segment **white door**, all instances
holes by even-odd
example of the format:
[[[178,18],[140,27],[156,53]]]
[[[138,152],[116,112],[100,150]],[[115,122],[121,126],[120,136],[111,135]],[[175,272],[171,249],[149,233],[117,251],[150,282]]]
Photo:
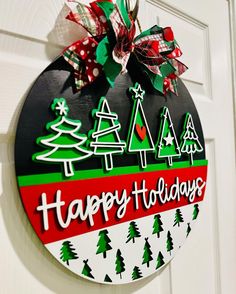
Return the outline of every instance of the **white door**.
[[[234,134],[231,71],[228,14],[227,0],[185,0],[179,1],[175,0],[161,1],[141,0],[140,19],[143,30],[158,22],[162,26],[173,26],[176,37],[184,53],[183,60],[190,68],[182,78],[192,94],[201,118],[206,140],[209,163],[209,174],[205,206],[199,221],[186,243],[171,263],[159,274],[130,285],[118,286],[106,286],[91,283],[77,277],[62,267],[47,251],[35,235],[23,210],[16,186],[13,161],[13,141],[18,114],[28,88],[41,71],[48,65],[64,46],[76,40],[81,33],[76,26],[57,17],[63,5],[64,0],[14,0],[8,1],[0,0],[0,113],[0,148],[1,171],[0,200],[0,265],[0,293],[8,294],[15,293],[70,293],[104,294],[108,293],[177,294],[236,294],[236,222],[235,179]],[[68,36],[68,29],[73,31]]]

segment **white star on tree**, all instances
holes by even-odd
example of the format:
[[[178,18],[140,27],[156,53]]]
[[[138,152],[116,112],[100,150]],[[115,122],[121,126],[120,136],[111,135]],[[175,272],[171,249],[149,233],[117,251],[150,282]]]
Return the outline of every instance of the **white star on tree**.
[[[132,98],[137,99],[143,100],[144,99],[145,91],[142,89],[140,84],[138,83],[136,83],[134,87],[130,87],[129,91],[130,89],[130,93],[131,91],[134,95],[134,97]]]
[[[59,110],[59,115],[62,116],[66,116],[69,110],[68,105],[67,107],[66,101],[59,101],[58,100],[57,105],[55,108],[58,112]]]
[[[167,137],[164,138],[165,142],[166,142],[166,146],[174,144],[173,143],[174,137],[171,136],[170,131],[167,136]]]

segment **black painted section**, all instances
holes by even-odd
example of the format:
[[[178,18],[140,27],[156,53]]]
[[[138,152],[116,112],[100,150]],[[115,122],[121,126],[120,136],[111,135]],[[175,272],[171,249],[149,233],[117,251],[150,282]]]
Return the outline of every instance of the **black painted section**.
[[[93,126],[93,121],[91,117],[91,110],[97,107],[98,102],[101,96],[106,96],[112,111],[118,114],[122,128],[119,134],[122,140],[126,140],[128,132],[130,114],[132,110],[132,101],[127,92],[128,88],[133,85],[136,81],[140,83],[146,92],[144,99],[143,106],[153,139],[156,144],[160,122],[159,115],[162,107],[167,106],[170,112],[178,140],[182,132],[184,116],[186,112],[190,112],[192,116],[201,143],[204,147],[204,140],[200,120],[191,97],[181,80],[178,83],[178,88],[179,96],[170,93],[165,97],[153,89],[147,77],[134,58],[129,61],[128,68],[129,74],[117,77],[115,88],[110,88],[104,76],[100,77],[91,85],[76,93],[74,85],[73,70],[71,66],[65,62],[63,58],[59,57],[39,76],[29,93],[24,104],[19,120],[17,129],[15,145],[15,162],[17,175],[42,174],[40,173],[60,172],[61,168],[60,164],[35,163],[31,159],[32,154],[44,150],[36,144],[36,138],[48,134],[45,128],[46,124],[56,118],[50,109],[50,105],[54,98],[65,97],[70,108],[69,117],[73,119],[79,119],[83,123],[79,133],[87,133]],[[135,154],[125,154],[121,156],[117,155],[113,156],[114,167],[119,166],[137,165],[138,159]],[[76,170],[91,169],[97,169],[101,168],[101,158],[93,157],[74,165]],[[153,153],[148,153],[147,158],[149,164],[157,163]],[[194,155],[194,159],[205,159],[205,151]]]

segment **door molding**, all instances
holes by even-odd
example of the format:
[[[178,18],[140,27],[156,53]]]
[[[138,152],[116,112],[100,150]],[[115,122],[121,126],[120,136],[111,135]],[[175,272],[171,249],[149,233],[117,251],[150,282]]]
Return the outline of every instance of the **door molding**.
[[[235,138],[236,136],[236,8],[235,1],[233,0],[226,0],[228,1],[229,9],[229,16],[230,36],[230,40],[231,62],[232,83],[232,90],[234,110],[234,128]],[[235,141],[235,152],[236,150],[236,139]]]

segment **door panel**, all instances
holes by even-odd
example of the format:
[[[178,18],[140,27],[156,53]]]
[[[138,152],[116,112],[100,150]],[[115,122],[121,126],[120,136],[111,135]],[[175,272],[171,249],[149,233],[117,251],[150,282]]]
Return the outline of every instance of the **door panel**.
[[[182,61],[188,65],[189,69],[183,76],[183,80],[190,92],[195,102],[201,118],[206,140],[207,154],[209,161],[209,172],[205,205],[201,215],[199,223],[184,247],[170,264],[168,277],[163,277],[166,284],[162,283],[161,293],[172,293],[176,294],[183,293],[234,293],[236,288],[233,273],[235,274],[235,253],[232,249],[232,244],[236,245],[233,230],[235,223],[235,202],[234,198],[235,192],[235,174],[233,109],[231,87],[230,55],[227,1],[217,1],[212,8],[210,1],[181,1],[181,6],[176,8],[180,3],[175,1],[164,2],[160,1],[148,1],[150,20],[153,23],[157,17],[160,25],[165,26],[171,25],[174,29],[175,35],[184,53]],[[224,23],[218,21],[224,17]]]

